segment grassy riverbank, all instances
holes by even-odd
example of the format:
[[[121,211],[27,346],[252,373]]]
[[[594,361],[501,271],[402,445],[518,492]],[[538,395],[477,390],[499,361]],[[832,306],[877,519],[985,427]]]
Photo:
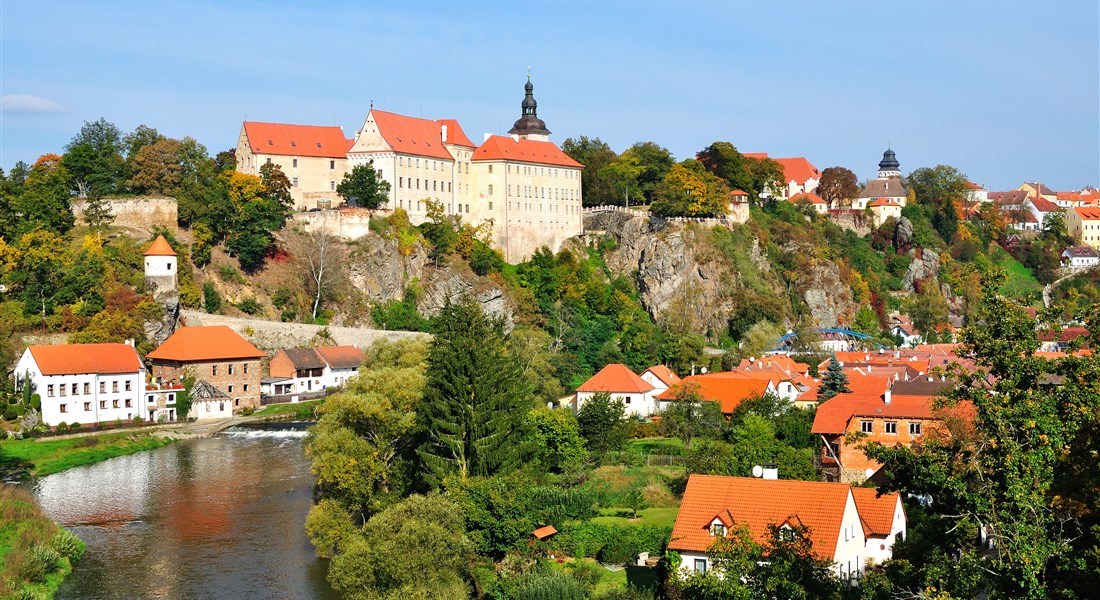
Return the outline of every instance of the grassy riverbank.
[[[73,562],[79,559],[85,550],[85,544],[72,533],[49,520],[26,491],[8,485],[0,485],[0,598],[52,598],[61,583],[71,570]]]
[[[45,476],[79,466],[100,462],[107,459],[153,449],[172,443],[174,439],[154,436],[150,432],[123,432],[62,439],[37,439],[9,440],[0,442],[0,472],[28,475]]]

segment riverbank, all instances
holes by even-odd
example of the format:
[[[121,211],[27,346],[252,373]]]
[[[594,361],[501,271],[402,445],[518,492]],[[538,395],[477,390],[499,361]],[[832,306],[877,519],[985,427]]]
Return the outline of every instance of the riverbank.
[[[79,466],[93,464],[112,458],[158,448],[176,441],[174,437],[165,437],[149,431],[128,431],[45,439],[33,438],[0,441],[0,471],[5,479],[46,476]]]
[[[0,485],[0,598],[53,598],[61,583],[72,570],[72,565],[84,552],[86,547],[83,541],[45,516],[40,507],[26,491],[7,485]]]

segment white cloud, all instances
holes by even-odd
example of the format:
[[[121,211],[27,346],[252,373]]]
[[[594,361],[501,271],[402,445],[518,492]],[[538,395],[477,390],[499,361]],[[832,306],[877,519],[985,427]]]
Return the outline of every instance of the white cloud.
[[[7,113],[21,113],[44,114],[66,112],[67,108],[61,104],[55,101],[31,95],[19,94],[10,94],[0,97],[0,111]]]

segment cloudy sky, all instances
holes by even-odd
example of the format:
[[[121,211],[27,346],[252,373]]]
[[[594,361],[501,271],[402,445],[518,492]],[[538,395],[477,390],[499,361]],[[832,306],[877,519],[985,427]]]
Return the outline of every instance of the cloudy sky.
[[[790,0],[763,2],[404,2],[399,9],[382,2],[286,2],[279,0],[220,2],[77,1],[0,2],[0,167],[61,150],[84,122],[104,117],[126,131],[145,123],[172,137],[194,136],[214,153],[234,146],[243,119],[342,126],[350,137],[371,106],[425,118],[456,118],[475,142],[486,132],[504,133],[517,117],[527,70],[530,66],[540,112],[557,142],[580,135],[601,138],[619,152],[637,141],[656,140],[682,160],[716,140],[732,141],[741,151],[806,157],[818,167],[846,166],[863,178],[872,177],[884,149],[892,145],[905,173],[922,166],[952,164],[991,190],[1009,189],[1038,178],[1059,191],[1100,184],[1100,3],[1093,0],[1046,3],[1016,1],[924,0],[911,2]]]

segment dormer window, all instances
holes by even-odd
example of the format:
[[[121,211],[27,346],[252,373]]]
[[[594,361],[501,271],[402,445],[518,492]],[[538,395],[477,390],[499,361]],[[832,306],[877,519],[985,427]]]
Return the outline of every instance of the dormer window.
[[[725,537],[726,533],[726,528],[723,524],[719,523],[713,523],[710,528],[710,535],[713,537]]]

